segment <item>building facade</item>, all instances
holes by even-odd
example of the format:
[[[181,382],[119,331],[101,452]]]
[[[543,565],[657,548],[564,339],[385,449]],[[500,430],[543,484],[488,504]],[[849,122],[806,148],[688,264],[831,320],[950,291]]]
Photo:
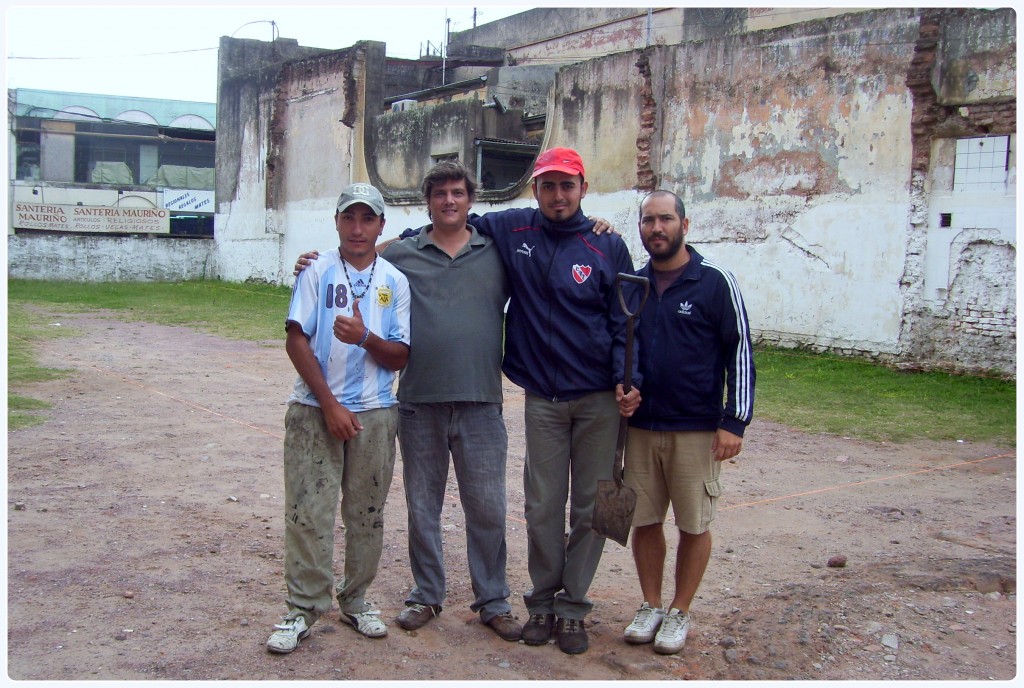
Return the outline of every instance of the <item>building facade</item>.
[[[216,111],[214,104],[23,89],[8,90],[9,139],[8,276],[66,279],[175,279],[212,276],[210,259],[214,236]]]

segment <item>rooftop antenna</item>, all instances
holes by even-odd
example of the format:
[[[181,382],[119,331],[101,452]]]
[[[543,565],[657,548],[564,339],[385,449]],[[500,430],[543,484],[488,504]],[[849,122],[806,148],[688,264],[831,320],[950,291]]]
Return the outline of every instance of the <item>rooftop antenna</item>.
[[[272,33],[271,42],[275,41],[279,36],[279,34],[276,22],[272,20],[255,20],[253,21],[247,22],[238,27],[231,35],[232,38],[243,28],[249,25],[260,23],[268,23],[271,25]]]
[[[446,84],[446,62],[448,50],[448,44],[450,36],[450,29],[451,19],[447,15],[447,8],[446,10],[446,29],[445,40],[442,49],[442,86]]]

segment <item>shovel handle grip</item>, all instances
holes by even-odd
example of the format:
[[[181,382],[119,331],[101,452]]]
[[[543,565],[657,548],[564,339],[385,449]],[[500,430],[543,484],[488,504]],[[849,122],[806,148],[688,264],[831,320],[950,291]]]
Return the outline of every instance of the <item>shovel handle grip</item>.
[[[627,317],[626,329],[623,393],[627,394],[631,391],[634,330],[634,321],[636,314],[642,310],[650,292],[650,282],[647,278],[627,273],[618,273],[616,277],[617,294],[621,309]],[[626,302],[623,290],[623,282],[630,282],[642,286],[642,295],[638,306],[635,311],[630,311]]]

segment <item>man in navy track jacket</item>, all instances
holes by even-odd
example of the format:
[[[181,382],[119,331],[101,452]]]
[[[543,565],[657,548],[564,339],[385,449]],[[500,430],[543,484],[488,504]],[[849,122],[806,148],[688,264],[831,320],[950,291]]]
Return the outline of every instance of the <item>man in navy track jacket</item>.
[[[656,652],[669,655],[682,650],[690,624],[689,609],[712,552],[710,526],[721,491],[720,463],[740,453],[745,429],[752,419],[755,373],[749,328],[742,296],[733,274],[702,257],[684,242],[689,223],[682,200],[669,191],[654,191],[641,202],[639,232],[651,261],[637,273],[650,279],[652,292],[644,307],[636,334],[644,383],[642,402],[630,418],[625,460],[625,482],[637,492],[632,548],[644,601],[623,636],[628,643],[654,642]],[[670,502],[680,536],[676,560],[674,595],[668,607],[662,607],[662,575],[667,550],[663,527]]]

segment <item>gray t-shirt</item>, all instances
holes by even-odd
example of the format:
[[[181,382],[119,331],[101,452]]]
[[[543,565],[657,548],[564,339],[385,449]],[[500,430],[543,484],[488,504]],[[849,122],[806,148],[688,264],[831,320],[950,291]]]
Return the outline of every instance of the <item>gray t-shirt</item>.
[[[502,261],[491,239],[481,236],[471,227],[471,238],[453,259],[433,242],[433,231],[422,231],[416,236],[393,242],[381,255],[401,270],[408,278],[411,294],[411,344],[409,361],[400,376],[398,398],[400,402],[421,403],[464,401],[498,403],[502,402],[501,383],[501,365],[503,346],[504,307],[509,297],[509,287]]]

